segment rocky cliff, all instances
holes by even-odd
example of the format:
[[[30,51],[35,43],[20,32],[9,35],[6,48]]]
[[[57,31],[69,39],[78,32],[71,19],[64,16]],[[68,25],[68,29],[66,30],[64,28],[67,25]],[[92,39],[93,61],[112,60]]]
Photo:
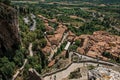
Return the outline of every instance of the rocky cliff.
[[[9,6],[5,5],[2,3],[0,3],[0,58],[2,56],[6,56],[13,55],[15,51],[18,47],[18,46],[20,43],[20,39],[18,31],[18,22],[17,13],[15,9]]]

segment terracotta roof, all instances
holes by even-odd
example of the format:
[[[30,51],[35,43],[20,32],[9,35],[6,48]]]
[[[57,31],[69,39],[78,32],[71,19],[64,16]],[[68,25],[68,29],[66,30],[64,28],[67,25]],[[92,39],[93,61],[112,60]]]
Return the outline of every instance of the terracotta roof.
[[[66,29],[67,31],[67,27],[62,25],[58,25],[58,27],[56,31],[54,32],[57,33],[64,33],[65,31]]]
[[[98,42],[97,45],[101,46],[105,46],[106,44],[106,42]]]
[[[48,46],[47,46],[43,48],[42,51],[44,53],[47,55],[48,54],[51,52],[51,48]]]
[[[57,22],[57,19],[51,19],[51,22]]]
[[[55,36],[56,35],[47,35],[47,36],[49,40],[52,45],[58,45],[59,43],[58,37],[57,39]]]
[[[108,35],[110,34],[104,31],[97,31],[92,34],[94,35]]]
[[[70,36],[76,36],[73,32],[69,31],[68,34]]]
[[[70,31],[69,30],[67,38],[69,42],[70,40],[71,42],[75,39],[76,35]]]
[[[96,54],[92,55],[94,54],[87,54],[93,56],[97,55],[98,52],[99,53],[106,52],[110,52],[113,56],[118,57],[118,56],[120,52],[120,36],[111,35],[108,33],[104,31],[96,31],[98,32],[94,32],[93,35],[88,35],[86,36],[82,35],[78,37],[75,38],[78,39],[82,38],[81,39],[83,38],[84,39],[83,46],[84,50],[87,49],[89,53],[89,51],[97,52],[96,53]],[[104,57],[101,58],[106,59]],[[79,49],[78,47],[77,52]]]
[[[83,48],[78,47],[77,50],[78,53],[85,54],[85,52]]]
[[[51,61],[48,65],[48,67],[52,67],[55,63],[55,59]]]
[[[47,35],[48,38],[52,45],[58,45],[59,43],[62,39],[63,35],[67,28],[65,26],[61,25],[59,25],[57,29],[54,33],[54,35]]]
[[[50,26],[45,26],[46,30],[46,31],[50,32],[54,30],[55,29]]]
[[[93,51],[88,51],[87,55],[95,58],[96,56],[100,56],[99,55],[97,52]]]
[[[61,52],[61,55],[64,56],[66,55],[66,50],[65,50]]]

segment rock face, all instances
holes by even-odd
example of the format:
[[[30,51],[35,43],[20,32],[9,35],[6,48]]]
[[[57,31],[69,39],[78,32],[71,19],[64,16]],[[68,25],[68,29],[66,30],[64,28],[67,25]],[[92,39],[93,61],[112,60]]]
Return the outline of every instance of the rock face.
[[[13,55],[14,51],[18,48],[18,46],[20,43],[20,39],[18,31],[18,22],[17,13],[15,9],[9,6],[5,5],[2,3],[0,3],[0,57],[3,56]]]

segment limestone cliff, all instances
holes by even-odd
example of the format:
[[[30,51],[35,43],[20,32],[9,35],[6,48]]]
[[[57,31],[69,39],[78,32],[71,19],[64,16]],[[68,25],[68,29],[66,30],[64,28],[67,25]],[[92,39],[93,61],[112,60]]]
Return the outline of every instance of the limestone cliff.
[[[9,6],[5,5],[2,3],[0,3],[0,56],[6,56],[13,55],[15,50],[17,49],[19,44],[20,44],[20,39],[18,31],[18,22],[17,13],[15,9]]]

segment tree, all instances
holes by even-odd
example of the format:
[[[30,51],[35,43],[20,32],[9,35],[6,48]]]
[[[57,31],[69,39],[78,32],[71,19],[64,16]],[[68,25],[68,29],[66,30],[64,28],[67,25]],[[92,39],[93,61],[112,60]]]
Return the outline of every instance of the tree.
[[[12,76],[13,75],[15,66],[14,62],[10,62],[7,57],[4,57],[0,59],[0,72],[2,75],[3,80],[9,80]]]
[[[87,66],[89,70],[91,70],[95,68],[95,66],[91,65],[89,65]]]
[[[46,46],[47,42],[44,38],[39,41],[41,42],[40,46],[43,48]]]
[[[39,41],[37,40],[36,39],[33,43],[32,51],[33,50],[34,51],[38,50],[39,46],[37,45],[39,45]]]
[[[106,57],[111,58],[111,56],[110,52],[103,52],[102,55]]]
[[[33,68],[37,70],[37,71],[41,73],[42,66],[41,65],[41,60],[38,54],[37,56],[31,57],[30,56],[28,57],[29,65]]]
[[[28,34],[24,37],[27,37],[27,40],[30,42],[34,41],[36,39],[37,35],[35,32],[28,32]]]
[[[47,58],[44,53],[41,52],[43,51],[39,51],[38,53],[41,63],[42,68],[43,68],[47,67],[45,66],[48,65],[48,61]]]
[[[35,32],[37,35],[37,39],[45,38],[44,37],[44,35],[41,30],[35,30]]]
[[[41,64],[37,64],[36,66],[35,64],[35,70],[37,70],[40,74],[42,69],[42,68]]]
[[[75,45],[80,46],[80,42],[81,44],[80,40],[76,40],[75,43]]]
[[[76,51],[77,47],[76,45],[73,45],[69,47],[69,50],[72,51]]]
[[[17,49],[16,54],[14,57],[14,61],[17,66],[21,67],[23,64],[24,60],[24,56],[22,52],[23,51],[18,50]]]

